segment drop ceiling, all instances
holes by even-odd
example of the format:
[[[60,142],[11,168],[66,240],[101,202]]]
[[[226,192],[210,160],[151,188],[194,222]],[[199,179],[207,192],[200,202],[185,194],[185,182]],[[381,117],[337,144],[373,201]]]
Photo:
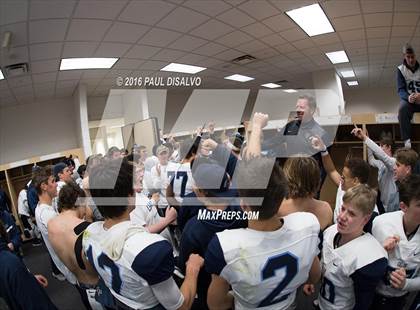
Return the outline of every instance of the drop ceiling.
[[[6,31],[12,32],[11,48],[0,50],[0,67],[21,62],[29,62],[29,74],[21,77],[9,78],[0,81],[0,106],[29,103],[38,100],[71,96],[79,83],[86,83],[89,96],[106,96],[116,85],[116,76],[167,76],[175,74],[158,71],[172,61],[209,68],[199,73],[205,88],[254,88],[266,83],[287,80],[286,88],[311,87],[312,81],[311,73],[326,69],[346,70],[353,69],[360,88],[377,87],[395,87],[395,69],[402,59],[401,48],[404,43],[411,42],[416,50],[420,50],[420,0],[334,0],[318,2],[332,23],[336,32],[310,37],[283,12],[316,2],[315,1],[253,0],[130,0],[107,1],[73,0],[30,1],[22,0],[0,0],[0,41]],[[110,69],[59,71],[60,59],[66,57],[120,57],[119,61]],[[324,53],[345,49],[351,63],[332,65]],[[246,65],[234,65],[229,61],[247,53],[258,59]],[[253,81],[242,83],[222,79],[231,74],[241,74],[254,77]]]

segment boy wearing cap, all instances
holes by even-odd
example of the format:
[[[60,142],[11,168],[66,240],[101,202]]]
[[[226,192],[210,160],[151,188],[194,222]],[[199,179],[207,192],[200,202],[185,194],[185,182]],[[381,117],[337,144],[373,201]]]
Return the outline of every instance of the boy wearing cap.
[[[151,176],[153,188],[161,189],[161,197],[159,205],[163,208],[167,206],[166,193],[166,188],[168,184],[166,175],[166,171],[168,163],[169,153],[169,149],[163,145],[159,145],[156,150],[156,154],[158,159],[158,163],[151,169]]]
[[[397,74],[397,80],[398,92],[400,99],[400,105],[398,115],[400,126],[401,137],[405,144],[405,147],[411,147],[411,122],[414,112],[420,112],[420,75],[419,64],[416,59],[415,51],[411,45],[407,43],[403,46],[404,62],[398,67]]]
[[[230,183],[230,176],[226,173],[224,168],[216,164],[203,163],[197,166],[193,173],[193,177],[195,182],[193,189],[198,199],[204,204],[205,208],[201,210],[197,216],[191,218],[184,227],[180,243],[179,264],[179,268],[183,271],[185,271],[187,259],[191,253],[198,253],[201,257],[205,255],[209,243],[216,233],[228,229],[233,229],[247,226],[247,220],[242,220],[241,216],[229,219],[218,218],[214,219],[216,213],[221,211],[241,214],[241,210],[239,206],[230,205],[230,200],[228,197],[232,194],[229,189]],[[207,304],[207,290],[211,280],[210,274],[204,270],[201,270],[198,278],[197,287],[197,298],[192,309],[208,309]],[[187,205],[182,208],[188,208]],[[202,219],[199,215],[203,215]]]

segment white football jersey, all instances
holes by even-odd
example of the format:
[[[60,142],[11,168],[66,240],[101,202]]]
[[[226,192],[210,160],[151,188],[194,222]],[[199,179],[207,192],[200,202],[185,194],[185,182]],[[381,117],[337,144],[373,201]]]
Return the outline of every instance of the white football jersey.
[[[168,181],[168,184],[171,184],[176,199],[180,202],[182,202],[185,195],[192,193],[193,189],[194,182],[192,176],[191,167],[190,163],[182,163],[169,162],[166,171],[166,177]]]
[[[325,230],[323,236],[323,243],[321,263],[323,276],[322,281],[319,298],[319,307],[323,310],[352,310],[355,304],[355,298],[353,281],[351,275],[356,271],[382,258],[387,258],[386,252],[383,248],[371,234],[367,233],[337,248],[334,248],[334,238],[337,233],[337,225],[333,225]]]
[[[129,220],[113,226],[108,230],[103,227],[103,222],[97,222],[93,223],[85,230],[83,240],[83,249],[88,259],[92,264],[111,292],[119,301],[134,309],[146,309],[151,308],[159,304],[159,302],[155,295],[156,289],[151,287],[169,281],[175,281],[171,278],[174,267],[174,263],[172,253],[172,247],[164,238],[157,234],[151,234],[145,230],[138,229],[132,234],[129,233],[121,234],[121,240],[119,240],[122,250],[121,255],[117,260],[112,260],[105,252],[110,250],[106,248],[104,240],[108,240],[115,239],[116,232],[120,232],[131,228],[133,224]],[[176,297],[175,295],[176,303],[166,307],[175,310],[183,304],[183,297],[179,290]],[[172,283],[176,286],[175,282]]]
[[[407,278],[411,279],[420,276],[419,272],[420,262],[420,228],[412,238],[408,242],[403,226],[403,211],[396,211],[394,212],[386,213],[376,217],[373,222],[372,233],[381,245],[389,237],[396,235],[400,237],[400,241],[394,250],[388,253],[388,267],[386,280],[381,282],[376,291],[385,296],[390,296],[394,297],[401,296],[408,292],[393,288],[389,282],[389,274],[394,270],[402,267],[406,269]]]
[[[417,93],[419,92],[420,84],[420,70],[416,70],[414,73],[403,64],[401,64],[398,68],[405,79],[406,81],[407,87],[407,91],[409,94],[413,93]]]
[[[207,250],[205,264],[207,271],[213,274],[217,274],[225,279],[232,286],[235,302],[235,309],[271,309],[276,310],[287,309],[294,302],[297,288],[307,280],[312,263],[319,252],[318,248],[320,227],[317,219],[312,213],[298,212],[283,217],[284,224],[279,230],[270,232],[253,230],[248,228],[242,229],[226,230],[217,234],[217,238],[213,238]]]

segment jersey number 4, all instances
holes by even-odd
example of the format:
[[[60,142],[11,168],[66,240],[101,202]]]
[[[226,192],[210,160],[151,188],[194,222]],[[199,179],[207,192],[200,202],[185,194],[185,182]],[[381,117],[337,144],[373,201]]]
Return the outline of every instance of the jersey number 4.
[[[420,91],[420,81],[410,81],[407,86],[408,90],[412,93],[419,93]]]
[[[280,255],[269,257],[262,271],[262,280],[266,280],[275,276],[277,270],[285,268],[285,276],[283,279],[272,292],[259,303],[258,307],[264,307],[269,306],[282,301],[286,299],[291,293],[279,296],[284,289],[293,279],[297,275],[298,271],[298,260],[295,256],[290,253],[285,253]]]

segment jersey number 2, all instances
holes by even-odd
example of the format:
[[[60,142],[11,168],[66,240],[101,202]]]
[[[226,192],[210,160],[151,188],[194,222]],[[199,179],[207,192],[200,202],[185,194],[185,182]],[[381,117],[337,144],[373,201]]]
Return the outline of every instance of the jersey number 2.
[[[298,260],[295,256],[290,253],[286,253],[277,256],[273,256],[268,259],[262,271],[262,280],[265,280],[275,276],[276,271],[280,269],[285,268],[285,276],[283,279],[272,292],[259,303],[258,307],[265,307],[273,304],[278,303],[286,299],[290,295],[287,294],[277,297],[283,290],[293,279],[297,275],[298,271]]]
[[[105,269],[105,266],[109,268],[111,272],[112,285],[112,289],[119,295],[122,283],[122,282],[119,271],[118,266],[107,256],[103,253],[98,257],[98,264],[100,268]]]

